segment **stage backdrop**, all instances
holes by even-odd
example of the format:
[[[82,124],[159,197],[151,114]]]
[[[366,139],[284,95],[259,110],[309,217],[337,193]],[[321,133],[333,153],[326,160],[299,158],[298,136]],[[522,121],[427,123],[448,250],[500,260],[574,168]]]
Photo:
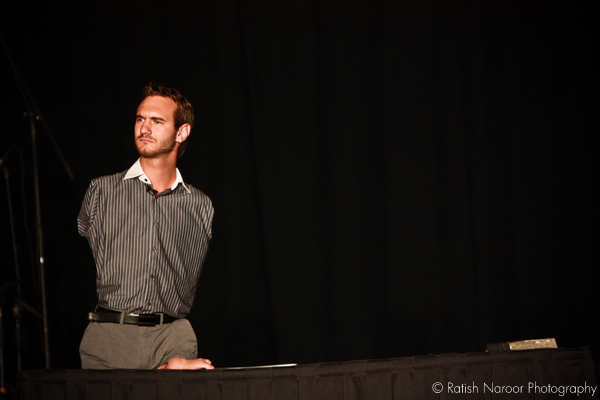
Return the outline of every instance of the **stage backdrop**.
[[[598,344],[597,221],[592,191],[597,185],[595,136],[599,134],[591,100],[597,96],[591,69],[592,17],[584,5],[563,1],[332,1],[186,1],[19,3],[0,17],[2,36],[10,55],[47,122],[37,124],[51,359],[54,368],[79,368],[78,345],[94,295],[94,265],[86,240],[77,235],[76,217],[90,179],[128,169],[138,157],[133,144],[134,117],[142,86],[151,81],[178,87],[195,105],[197,119],[187,152],[179,164],[184,179],[210,196],[215,206],[214,235],[190,319],[198,335],[200,354],[219,366],[325,362],[485,350],[487,343],[554,336],[562,347]],[[4,163],[10,174],[25,300],[38,308],[40,303],[25,226],[34,242],[31,138],[23,101],[5,52],[1,57],[2,113],[0,156],[16,145],[24,154],[13,151]],[[14,335],[10,312],[16,294],[14,261],[4,181],[0,191],[1,253],[5,339],[10,350],[5,361],[14,367]],[[43,368],[38,321],[26,312],[25,369]],[[75,176],[70,179],[47,133],[49,129]]]

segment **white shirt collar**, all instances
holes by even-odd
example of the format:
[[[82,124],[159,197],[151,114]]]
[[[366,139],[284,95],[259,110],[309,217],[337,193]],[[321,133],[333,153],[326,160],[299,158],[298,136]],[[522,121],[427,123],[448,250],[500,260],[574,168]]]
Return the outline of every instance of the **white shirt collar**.
[[[136,178],[145,183],[151,185],[151,182],[143,170],[141,166],[140,159],[138,159],[128,171],[125,175],[124,180]],[[183,181],[180,171],[176,167],[176,179],[171,188],[171,190],[175,190],[177,186],[181,183],[184,188],[189,192],[191,191],[187,187]]]

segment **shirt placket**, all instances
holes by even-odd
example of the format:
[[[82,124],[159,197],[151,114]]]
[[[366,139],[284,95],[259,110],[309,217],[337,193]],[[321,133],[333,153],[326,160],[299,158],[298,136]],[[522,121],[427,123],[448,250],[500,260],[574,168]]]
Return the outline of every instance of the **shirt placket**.
[[[151,220],[150,228],[152,232],[150,236],[151,240],[149,263],[147,271],[148,276],[146,277],[148,290],[147,289],[146,304],[150,311],[154,307],[153,303],[157,297],[155,292],[156,290],[155,280],[157,275],[157,271],[160,255],[159,226],[159,196],[153,195],[152,205]]]

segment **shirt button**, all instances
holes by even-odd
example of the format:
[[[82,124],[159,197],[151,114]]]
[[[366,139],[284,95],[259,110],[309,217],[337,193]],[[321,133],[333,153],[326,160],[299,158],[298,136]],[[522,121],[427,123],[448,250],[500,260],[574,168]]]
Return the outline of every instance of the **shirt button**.
[[[151,273],[150,278],[154,279],[156,277],[154,276],[156,275],[152,274]]]
[[[150,306],[151,304],[151,302],[147,302],[147,306]]]

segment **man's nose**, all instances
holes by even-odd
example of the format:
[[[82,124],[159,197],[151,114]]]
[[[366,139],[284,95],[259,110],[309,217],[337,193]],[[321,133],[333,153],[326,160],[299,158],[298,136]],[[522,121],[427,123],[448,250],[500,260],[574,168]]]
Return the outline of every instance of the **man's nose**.
[[[141,134],[150,134],[151,132],[150,125],[149,127],[149,123],[146,119],[145,121],[141,122],[140,131]]]

